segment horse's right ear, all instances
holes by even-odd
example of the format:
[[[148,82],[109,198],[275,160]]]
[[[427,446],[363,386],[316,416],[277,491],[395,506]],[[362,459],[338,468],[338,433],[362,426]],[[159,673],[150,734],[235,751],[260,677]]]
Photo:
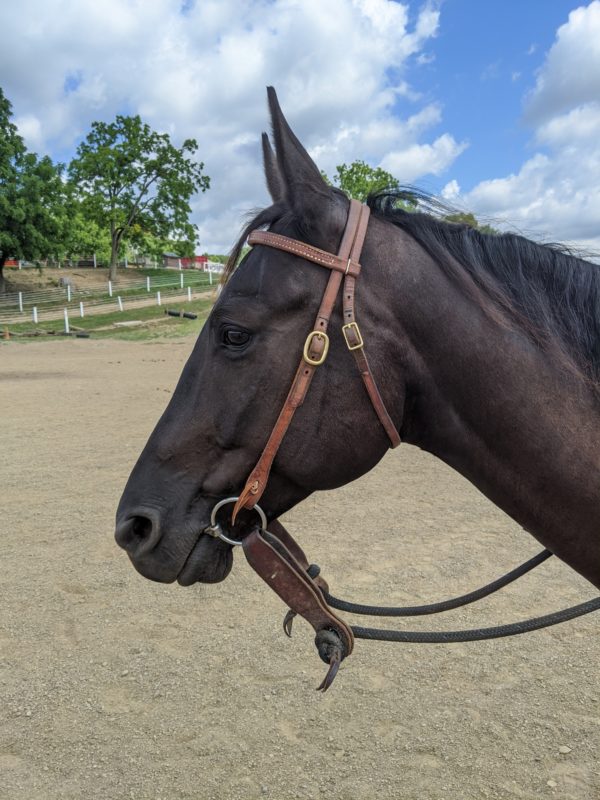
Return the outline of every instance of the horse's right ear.
[[[292,131],[284,116],[279,104],[276,93],[273,87],[268,87],[267,91],[277,158],[278,170],[286,197],[291,201],[292,205],[305,205],[312,206],[316,200],[329,198],[330,189],[323,179],[319,170],[305,149]]]

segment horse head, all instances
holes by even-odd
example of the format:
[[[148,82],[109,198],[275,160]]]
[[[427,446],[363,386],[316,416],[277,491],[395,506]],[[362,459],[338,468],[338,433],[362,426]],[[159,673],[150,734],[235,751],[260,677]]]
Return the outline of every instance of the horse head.
[[[197,582],[218,582],[226,577],[232,565],[231,545],[206,533],[213,507],[227,496],[239,496],[250,473],[264,449],[286,398],[328,281],[330,271],[293,253],[256,245],[228,277],[186,365],[171,399],[132,472],[118,507],[116,537],[139,572],[150,579],[187,585]],[[350,482],[373,467],[389,447],[388,437],[376,417],[342,333],[342,303],[338,297],[333,309],[329,328],[330,344],[327,360],[315,372],[309,393],[297,410],[277,452],[260,504],[269,523],[316,490],[330,489]],[[328,185],[282,115],[274,90],[268,90],[275,151],[263,133],[265,177],[273,203],[247,227],[236,252],[253,228],[262,228],[336,254],[346,226],[350,202],[344,194]],[[378,251],[378,240],[369,227],[363,250],[363,276],[360,283],[360,326],[368,344],[370,361],[384,399],[392,403],[397,426],[402,414],[402,381],[397,366],[385,357],[385,346],[393,335],[394,325],[386,317],[386,271],[369,281],[369,265]],[[219,522],[235,540],[257,520],[253,511],[243,509],[232,522],[231,509],[223,508]]]

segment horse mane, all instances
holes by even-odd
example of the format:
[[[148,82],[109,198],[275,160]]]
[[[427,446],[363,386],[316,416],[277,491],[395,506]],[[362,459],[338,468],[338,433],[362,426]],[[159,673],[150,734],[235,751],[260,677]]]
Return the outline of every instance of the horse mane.
[[[399,227],[416,240],[441,268],[480,304],[488,314],[505,324],[507,320],[525,332],[531,340],[558,359],[566,369],[595,386],[600,394],[600,266],[586,260],[564,245],[537,243],[515,233],[486,232],[466,224],[457,224],[443,220],[454,210],[426,193],[411,187],[377,192],[366,201],[373,214]],[[247,237],[252,230],[282,222],[292,237],[303,233],[302,220],[295,218],[287,202],[277,202],[262,211],[252,212],[229,256],[221,281],[227,283],[239,263]],[[406,200],[418,209],[408,211],[398,205]]]
[[[539,244],[514,233],[484,232],[465,224],[456,224],[439,218],[439,213],[448,214],[448,208],[425,193],[409,188],[375,193],[368,198],[368,204],[374,214],[402,229],[420,244],[450,277],[477,296],[480,302],[504,313],[504,317],[519,327],[541,347],[559,357],[563,365],[600,389],[600,266],[586,260],[565,246],[557,244]],[[398,206],[402,200],[418,204],[418,211],[408,211]]]

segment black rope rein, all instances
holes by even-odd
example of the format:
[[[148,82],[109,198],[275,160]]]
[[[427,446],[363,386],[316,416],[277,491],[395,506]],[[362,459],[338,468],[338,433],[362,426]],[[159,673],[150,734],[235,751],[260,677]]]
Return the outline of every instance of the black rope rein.
[[[560,611],[539,617],[510,624],[493,627],[467,630],[435,632],[421,631],[401,631],[353,626],[351,628],[356,638],[394,642],[417,643],[454,643],[499,638],[528,632],[561,623],[600,609],[600,597]],[[360,615],[398,617],[434,614],[467,605],[495,592],[514,581],[548,559],[552,554],[549,550],[544,550],[526,562],[491,583],[464,595],[439,602],[420,606],[396,607],[372,606],[348,602],[335,597],[324,591],[322,593],[326,601],[332,608]],[[312,578],[319,574],[319,568],[315,565],[311,565],[308,571]]]

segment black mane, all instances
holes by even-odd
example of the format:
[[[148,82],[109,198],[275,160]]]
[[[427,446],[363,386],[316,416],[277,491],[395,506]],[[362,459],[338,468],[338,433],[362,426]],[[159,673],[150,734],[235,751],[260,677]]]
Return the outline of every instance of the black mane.
[[[409,212],[398,207],[398,200],[419,200],[419,206],[435,210],[436,202],[427,196],[410,190],[382,191],[369,197],[368,204],[374,214],[396,225],[413,237],[445,271],[464,285],[465,272],[472,284],[532,337],[541,346],[558,352],[569,366],[596,384],[600,384],[600,267],[573,254],[560,245],[541,245],[513,233],[485,233],[468,225],[445,222],[429,213]]]

